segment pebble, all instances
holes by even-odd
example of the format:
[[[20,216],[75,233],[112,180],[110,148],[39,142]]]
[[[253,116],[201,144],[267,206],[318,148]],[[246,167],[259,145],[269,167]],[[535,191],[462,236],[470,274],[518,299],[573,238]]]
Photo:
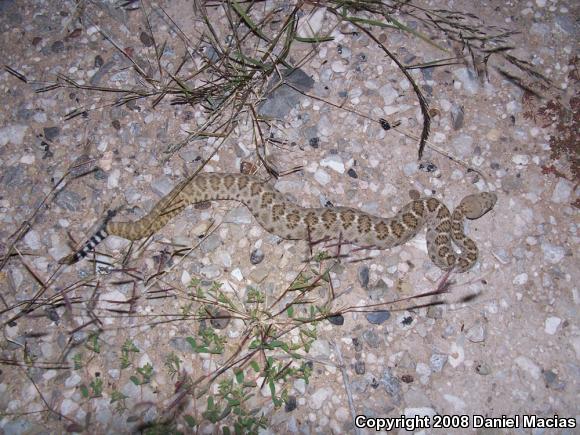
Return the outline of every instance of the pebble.
[[[113,189],[117,187],[118,187],[120,175],[120,170],[118,169],[113,169],[109,174],[107,181],[107,185],[108,189]]]
[[[151,185],[152,190],[160,197],[163,197],[170,193],[175,185],[173,181],[167,177],[163,176],[161,177],[155,177],[155,178]]]
[[[496,129],[497,128],[493,128],[489,130],[486,135],[486,138],[491,141],[494,142],[498,141],[500,137],[500,130]]]
[[[53,53],[59,53],[64,51],[64,45],[63,41],[59,40],[55,41],[54,41],[51,46],[51,49]]]
[[[453,70],[453,75],[460,81],[464,88],[466,92],[474,96],[479,90],[479,82],[478,82],[474,72],[469,69],[465,68],[457,68]]]
[[[527,273],[520,273],[522,274],[518,274],[513,280],[512,283],[516,285],[522,285],[528,282],[528,277]]]
[[[372,312],[366,314],[366,318],[369,323],[379,325],[383,323],[390,318],[390,312],[386,310],[380,310]]]
[[[441,372],[448,360],[448,355],[435,353],[431,355],[430,359],[430,363],[429,365],[432,371],[436,373]]]
[[[342,73],[346,71],[346,64],[342,61],[337,60],[337,61],[332,62],[331,67],[332,71],[336,73]]]
[[[545,332],[548,334],[553,335],[557,332],[558,328],[561,323],[561,319],[557,317],[548,317],[545,321]]]
[[[362,334],[362,339],[367,343],[370,348],[377,348],[380,346],[381,340],[377,333],[370,329],[366,329]]]
[[[533,361],[529,358],[525,356],[518,356],[514,361],[517,365],[519,367],[530,375],[533,379],[538,380],[541,376],[541,368]]]
[[[296,396],[290,395],[287,400],[285,404],[285,412],[289,413],[290,412],[291,412],[297,408],[297,403]]]
[[[52,141],[58,137],[60,133],[60,128],[57,126],[53,126],[51,127],[45,127],[43,130],[43,134],[46,139],[50,141]]]
[[[560,380],[559,379],[556,373],[551,370],[544,370],[543,373],[544,381],[547,387],[560,391],[565,389],[566,385],[566,383]]]
[[[348,175],[352,178],[356,179],[358,178],[358,174],[356,172],[353,168],[350,168],[347,172]]]
[[[363,265],[358,268],[358,280],[360,284],[363,288],[367,288],[369,283],[369,270],[368,266],[364,265]]]
[[[253,221],[253,217],[250,211],[245,207],[238,207],[229,211],[224,217],[223,221],[224,223],[243,224],[251,224]]]
[[[528,164],[530,159],[528,155],[518,154],[519,155],[514,155],[512,158],[512,162],[518,165],[522,165],[523,166]]]
[[[399,95],[396,89],[390,84],[386,84],[379,89],[379,94],[383,99],[385,107],[386,106],[393,104],[396,99]]]
[[[463,106],[459,105],[453,104],[451,108],[451,113],[452,123],[454,130],[458,130],[462,128],[464,123],[464,110]]]
[[[65,387],[68,388],[72,388],[80,384],[81,380],[82,380],[81,376],[76,373],[73,372],[65,381]]]
[[[76,411],[79,407],[79,406],[76,402],[72,400],[67,398],[66,400],[65,398],[61,404],[60,410],[63,415],[69,415]]]
[[[130,243],[130,241],[121,237],[115,236],[110,236],[105,239],[104,243],[107,247],[110,250],[115,251],[119,251],[126,247],[128,247]]]
[[[491,369],[489,365],[483,362],[476,365],[475,368],[476,373],[477,373],[482,376],[486,376],[490,374],[491,373]]]
[[[455,410],[455,411],[460,412],[465,409],[466,405],[466,403],[460,398],[456,396],[449,394],[444,394],[443,397],[446,401],[452,405]]]
[[[221,264],[225,269],[229,269],[232,265],[232,259],[229,253],[227,252],[221,251],[216,255],[219,260]]]
[[[35,156],[31,154],[26,154],[28,155],[23,155],[20,159],[20,163],[29,165],[34,163],[35,161]]]
[[[541,248],[543,252],[544,259],[548,262],[552,264],[556,264],[560,262],[564,258],[565,254],[565,249],[562,247],[553,245],[549,243],[542,243]]]
[[[322,26],[327,9],[321,8],[314,11],[314,12],[300,18],[298,23],[297,30],[297,35],[302,38],[311,38],[316,37],[322,28]]]
[[[414,162],[410,163],[408,163],[403,166],[403,172],[406,177],[409,177],[416,173],[418,168],[417,164]]]
[[[569,34],[573,34],[573,33],[577,32],[577,23],[573,16],[569,14],[558,14],[556,17],[555,22],[557,26],[560,30]]]
[[[309,406],[315,410],[319,410],[322,406],[330,397],[334,396],[334,391],[329,386],[325,388],[319,388],[316,392],[312,394],[309,400]]]
[[[486,341],[487,336],[487,327],[485,322],[480,319],[475,322],[475,324],[468,329],[465,335],[468,340],[474,343],[478,343]]]
[[[341,158],[337,155],[331,155],[326,157],[320,161],[320,165],[324,167],[328,167],[341,174],[345,172],[345,166]]]
[[[220,269],[217,266],[213,265],[209,265],[202,268],[201,268],[200,272],[205,278],[210,279],[215,279],[219,277],[221,273]]]
[[[262,262],[265,256],[264,252],[260,249],[255,249],[251,252],[250,257],[250,263],[254,265],[256,265]]]
[[[303,96],[300,92],[286,85],[283,85],[278,87],[268,95],[265,101],[260,104],[258,108],[258,113],[262,116],[269,116],[280,119],[284,118],[289,114],[291,110],[299,104]],[[304,92],[308,91],[312,88],[314,83],[313,79],[300,69],[294,69],[289,74],[289,70],[283,70],[282,74],[285,80]]]
[[[38,232],[34,230],[30,230],[24,237],[24,241],[29,248],[33,250],[37,250],[41,248],[40,237],[39,233]]]
[[[238,268],[235,269],[231,271],[231,275],[237,280],[241,282],[244,278],[244,277],[240,269]]]
[[[569,202],[573,186],[572,183],[564,179],[560,179],[556,185],[552,194],[551,201],[556,203],[560,203],[560,204]]]
[[[384,386],[385,390],[389,396],[396,398],[398,397],[401,391],[401,384],[398,378],[394,376],[389,368],[386,368],[384,371],[382,376],[379,382]]]
[[[328,184],[331,180],[330,176],[327,172],[320,168],[319,168],[315,171],[314,175],[314,179],[319,183],[322,185],[324,185]]]
[[[448,356],[448,363],[454,368],[456,368],[465,361],[465,352],[464,348],[460,345],[455,342],[451,344]]]
[[[302,395],[304,395],[306,392],[306,383],[304,379],[297,379],[293,382],[293,386],[296,391],[297,392]]]
[[[327,358],[330,354],[330,346],[328,340],[318,339],[312,343],[311,348],[309,353],[314,357],[322,357]]]
[[[183,270],[181,276],[180,280],[183,285],[186,286],[190,284],[191,280],[191,275],[185,270]]]
[[[344,323],[344,316],[340,314],[336,315],[327,317],[327,319],[329,322],[330,323],[337,326],[342,326]]]
[[[282,179],[277,181],[274,186],[277,190],[283,193],[290,193],[294,194],[294,193],[303,191],[304,187],[304,183],[300,181],[286,180]]]
[[[9,143],[16,145],[20,145],[23,143],[25,135],[29,126],[23,125],[11,125],[1,128],[0,129],[0,146],[3,146]]]
[[[128,204],[137,204],[141,202],[142,195],[141,194],[139,190],[133,187],[129,187],[125,189],[124,194]]]

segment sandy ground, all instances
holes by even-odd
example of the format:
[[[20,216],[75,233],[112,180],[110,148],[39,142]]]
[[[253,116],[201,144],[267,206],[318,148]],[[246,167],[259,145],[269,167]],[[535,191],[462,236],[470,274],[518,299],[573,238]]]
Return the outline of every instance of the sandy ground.
[[[421,162],[417,162],[417,147],[423,121],[415,93],[399,69],[368,37],[340,28],[300,68],[305,74],[299,83],[313,98],[294,93],[272,95],[261,114],[283,118],[264,127],[267,160],[283,174],[298,166],[303,168],[271,182],[302,206],[349,206],[390,217],[415,194],[436,196],[452,208],[468,193],[494,191],[500,199],[493,211],[466,226],[481,251],[477,266],[467,273],[450,275],[446,295],[380,307],[389,312],[346,312],[341,319],[319,321],[305,368],[313,370],[307,383],[297,375],[277,380],[277,392],[287,389],[287,402],[275,409],[262,372],[246,406],[264,413],[267,423],[263,433],[356,433],[353,415],[394,419],[402,415],[428,425],[418,433],[451,433],[434,425],[464,425],[456,433],[578,433],[580,363],[578,230],[578,15],[573,2],[537,0],[528,2],[491,2],[475,7],[469,2],[428,5],[473,13],[489,24],[521,32],[510,37],[513,52],[551,80],[551,84],[519,72],[527,92],[498,72],[511,66],[497,57],[490,58],[487,78],[479,78],[463,64],[410,71],[427,98],[432,119],[430,140]],[[16,248],[0,272],[1,304],[0,430],[4,433],[130,432],[146,425],[168,423],[161,431],[220,433],[220,426],[202,418],[207,396],[182,395],[182,380],[210,374],[223,365],[239,343],[251,316],[247,312],[215,332],[226,339],[225,354],[195,353],[188,337],[198,340],[208,322],[193,320],[199,306],[191,302],[192,279],[206,290],[218,281],[229,298],[247,307],[251,286],[273,301],[289,287],[306,265],[307,243],[281,240],[262,229],[243,206],[230,202],[213,202],[211,207],[190,207],[141,247],[111,236],[97,249],[114,267],[96,267],[88,260],[64,268],[56,262],[92,233],[108,209],[120,207],[117,219],[138,219],[177,183],[209,159],[204,171],[239,172],[243,162],[264,178],[268,176],[256,153],[254,128],[243,115],[228,139],[199,138],[170,155],[165,151],[209,119],[200,106],[171,105],[169,96],[154,106],[152,97],[114,106],[116,94],[88,91],[72,86],[34,93],[63,74],[81,85],[142,88],[158,86],[137,75],[132,65],[97,29],[102,29],[146,70],[156,74],[154,50],[142,9],[128,13],[107,3],[69,2],[1,1],[0,24],[2,62],[28,79],[27,84],[6,70],[0,74],[0,247],[3,255]],[[313,275],[332,265],[333,310],[391,301],[434,290],[444,274],[428,260],[423,233],[409,244],[389,250],[355,253],[338,263],[313,264]],[[449,56],[405,32],[383,29],[377,38],[408,66]],[[162,4],[196,49],[208,50],[194,29],[194,11],[187,1]],[[158,44],[168,41],[163,67],[171,71],[179,62],[184,46],[156,14],[150,15]],[[477,429],[478,416],[501,418],[499,424],[513,429]],[[317,304],[327,299],[331,291],[326,281],[310,295]],[[191,248],[186,258],[168,258],[177,245]],[[291,59],[300,59],[312,46],[298,43]],[[332,14],[312,18],[311,26],[331,24]],[[270,354],[281,365],[291,361],[276,348]],[[385,131],[377,121],[380,117],[400,126]],[[225,25],[217,10],[212,11],[216,27]],[[74,177],[57,183],[74,164]],[[445,303],[421,308],[411,307],[436,300]],[[170,358],[179,358],[179,370],[171,370]],[[287,336],[295,344],[300,337],[296,330]],[[15,246],[11,234],[24,229]],[[81,106],[86,114],[66,116]]]

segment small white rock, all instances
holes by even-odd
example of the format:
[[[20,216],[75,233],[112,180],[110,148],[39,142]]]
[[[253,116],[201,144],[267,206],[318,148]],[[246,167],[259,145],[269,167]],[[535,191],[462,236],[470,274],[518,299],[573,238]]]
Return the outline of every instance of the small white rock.
[[[22,156],[20,160],[20,163],[27,164],[33,164],[35,161],[35,156],[31,154],[27,154],[27,155]]]
[[[238,268],[235,269],[231,271],[231,275],[239,281],[241,282],[244,278],[242,273],[240,269]]]
[[[518,154],[519,155],[515,155],[512,157],[512,161],[516,164],[521,165],[526,165],[528,164],[530,159],[528,155]]]
[[[318,168],[314,174],[314,177],[316,181],[322,185],[325,185],[329,183],[331,179],[329,174],[327,172],[320,168]]]
[[[455,368],[462,364],[465,359],[465,352],[463,347],[462,347],[455,342],[451,344],[448,354],[448,361],[451,366]]]
[[[118,169],[113,169],[109,174],[107,182],[107,186],[109,189],[113,189],[117,187],[118,187],[120,175],[120,170]]]
[[[545,331],[547,334],[554,335],[557,331],[558,328],[561,323],[561,319],[557,317],[548,317],[545,321]]]
[[[79,406],[76,402],[72,400],[67,398],[66,400],[65,398],[61,404],[60,410],[63,415],[68,415],[72,413],[77,410]]]
[[[525,371],[532,376],[532,378],[536,380],[540,378],[541,374],[541,368],[534,362],[529,358],[525,356],[518,356],[514,361],[521,369]]]
[[[23,142],[25,134],[28,128],[26,125],[13,125],[0,128],[0,146],[3,146],[9,143],[16,145],[21,145]]]
[[[527,273],[523,273],[518,275],[512,280],[513,284],[517,285],[521,285],[525,284],[528,280],[528,276]]]
[[[339,156],[335,155],[331,155],[326,157],[320,161],[320,165],[324,167],[328,167],[341,174],[345,172],[345,166],[342,160]]]
[[[39,249],[40,249],[41,246],[39,233],[34,230],[30,230],[24,237],[24,241],[29,248],[34,250]]]
[[[346,71],[346,65],[341,61],[337,60],[337,61],[332,62],[331,67],[332,71],[336,73],[342,73]]]
[[[318,410],[322,407],[324,403],[326,403],[329,397],[331,397],[334,393],[332,389],[327,387],[328,388],[321,388],[314,393],[310,398],[309,403],[312,409]]]
[[[65,380],[65,387],[67,388],[71,388],[76,386],[81,382],[82,378],[77,373],[73,373],[72,375]]]
[[[560,262],[564,258],[565,254],[565,250],[563,247],[550,244],[551,243],[543,243],[541,247],[545,260],[552,264],[556,264]]]
[[[392,105],[395,100],[398,96],[398,93],[396,89],[390,84],[386,84],[379,89],[379,93],[383,99],[384,101],[384,105],[387,106]]]
[[[307,16],[299,19],[297,35],[302,38],[312,38],[318,35],[322,27],[322,25],[326,12],[326,8],[318,8],[320,9],[315,9],[315,11]]]
[[[456,411],[461,411],[465,409],[466,405],[466,403],[460,398],[456,396],[449,394],[444,394],[443,397],[446,401],[450,403]]]
[[[556,185],[552,194],[551,201],[557,203],[565,203],[569,202],[573,186],[572,183],[564,179],[560,179]]]
[[[181,277],[181,281],[183,285],[189,285],[189,284],[191,281],[191,276],[188,272],[184,270],[182,273]]]

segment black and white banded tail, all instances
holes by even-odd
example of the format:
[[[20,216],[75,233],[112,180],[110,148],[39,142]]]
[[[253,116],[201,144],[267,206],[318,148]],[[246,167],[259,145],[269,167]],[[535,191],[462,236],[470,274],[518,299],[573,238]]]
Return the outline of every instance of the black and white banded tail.
[[[106,229],[106,225],[103,225],[83,246],[82,248],[58,261],[61,264],[66,264],[70,265],[75,263],[86,257],[89,253],[91,251],[108,236]]]

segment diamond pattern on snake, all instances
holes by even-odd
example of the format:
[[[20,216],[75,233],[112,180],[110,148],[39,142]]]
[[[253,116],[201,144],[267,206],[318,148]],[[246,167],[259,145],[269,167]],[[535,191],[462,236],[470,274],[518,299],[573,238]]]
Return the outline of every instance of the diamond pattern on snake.
[[[107,222],[76,252],[60,260],[61,264],[73,264],[85,257],[109,234],[132,240],[137,240],[151,236],[162,228],[188,205],[211,200],[234,200],[245,204],[263,229],[284,239],[315,241],[330,239],[339,239],[343,242],[376,249],[387,249],[404,244],[425,228],[428,253],[433,263],[443,270],[452,270],[460,273],[469,270],[477,261],[479,251],[474,241],[465,235],[463,228],[463,219],[478,219],[494,207],[498,197],[493,193],[483,192],[466,196],[452,212],[438,199],[431,197],[412,200],[392,217],[375,216],[357,209],[345,207],[323,208],[308,208],[297,205],[289,201],[269,184],[255,176],[227,173],[202,173],[189,180],[179,183],[171,192],[161,199],[147,215],[134,222]]]

